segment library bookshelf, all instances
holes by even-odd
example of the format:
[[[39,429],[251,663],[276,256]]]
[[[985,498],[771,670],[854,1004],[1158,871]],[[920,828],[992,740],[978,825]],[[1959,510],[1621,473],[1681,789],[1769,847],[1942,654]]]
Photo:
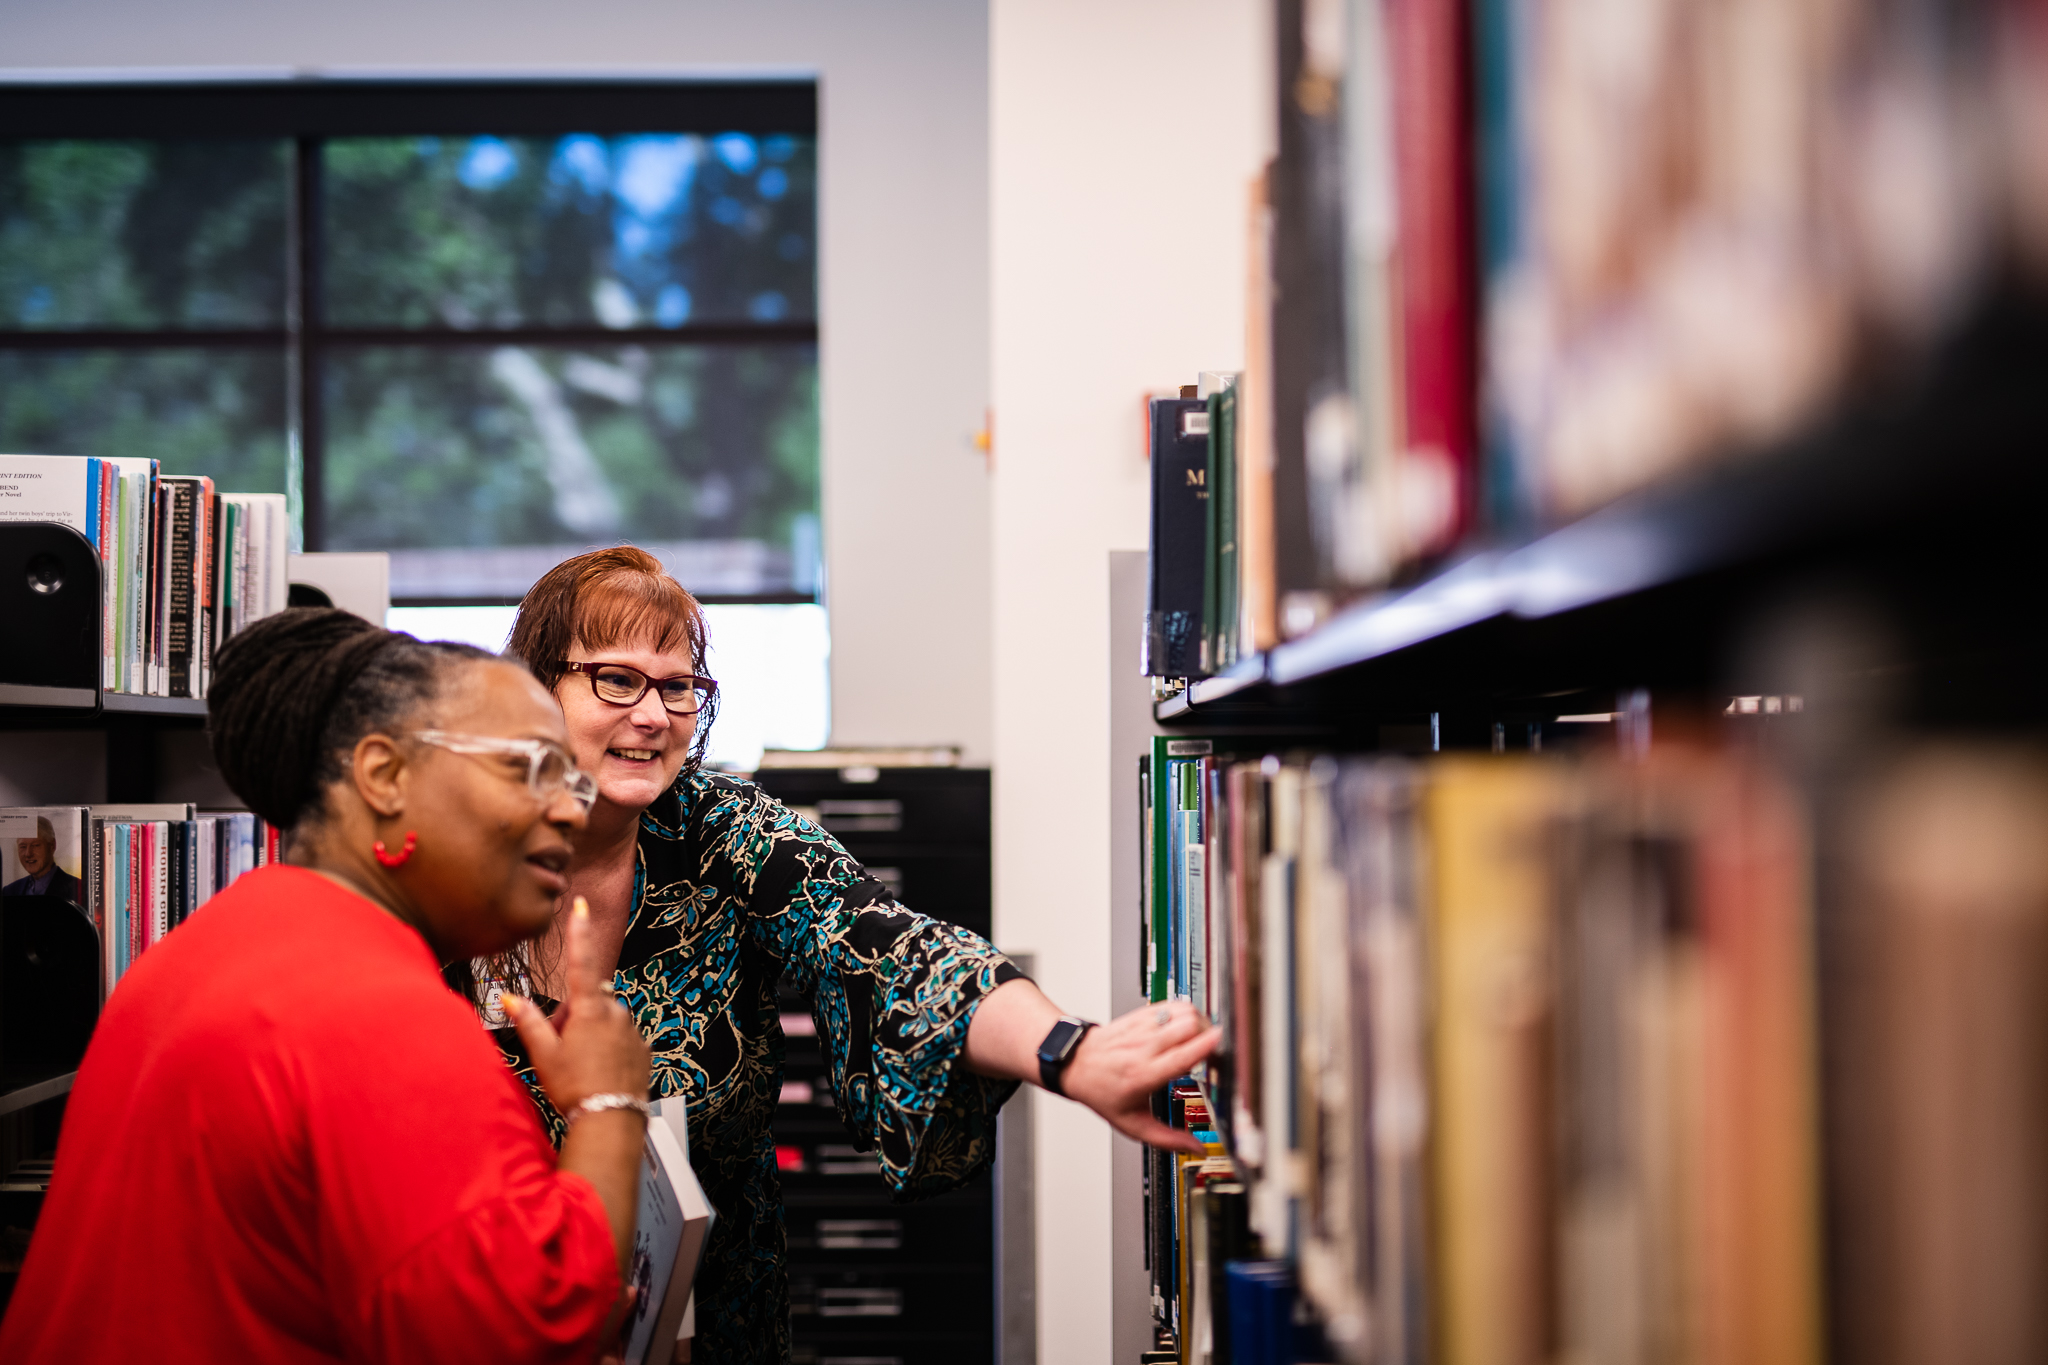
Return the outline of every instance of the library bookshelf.
[[[1120,1278],[1120,1316],[1145,1312],[1153,1362],[1552,1359],[1618,1333],[1787,1361],[1872,1359],[1903,1335],[1928,1359],[1957,1358],[1968,1317],[2018,1313],[2044,1260],[2015,1271],[1996,1249],[2016,1225],[1994,1211],[2048,1174],[2048,1125],[2027,1100],[2048,965],[2048,883],[2027,871],[2048,804],[2042,752],[2048,633],[2037,511],[2048,488],[2048,309],[2015,288],[1987,304],[1909,379],[1859,389],[1796,434],[1509,545],[1468,547],[1214,676],[1189,680],[1114,741],[1118,825],[1131,875],[1116,903],[1141,907],[1133,952],[1149,999],[1190,997],[1227,1031],[1220,1062],[1160,1094],[1160,1115],[1206,1133],[1213,1168],[1146,1155],[1144,1279]],[[1499,1026],[1467,997],[1489,951],[1521,963],[1520,1032]]]
[[[99,733],[104,743],[104,786],[107,802],[121,804],[154,802],[158,799],[162,766],[160,738],[167,731],[197,731],[205,724],[205,702],[200,699],[142,696],[88,689],[86,701],[68,695],[58,704],[39,704],[38,693],[70,690],[11,685],[0,688],[0,747],[11,737],[30,732]],[[9,1064],[0,1069],[0,1117],[31,1109],[67,1093],[75,1071]]]
[[[0,567],[22,650],[0,663],[0,771],[16,801],[31,805],[126,807],[159,802],[167,785],[191,790],[191,775],[179,770],[189,762],[207,717],[204,699],[126,693],[91,684],[98,659],[86,658],[87,676],[79,678],[78,660],[33,654],[23,641],[97,639],[101,605],[97,574],[52,576],[38,570],[38,557],[48,555],[53,528],[35,522],[0,526]],[[0,1221],[0,1295],[9,1294],[40,1208],[80,1051],[101,1003],[103,954],[97,930],[71,921],[68,908],[39,898],[9,897],[0,934],[5,970],[0,986]],[[46,906],[62,911],[54,923]]]
[[[1155,1097],[1157,1116],[1200,1136],[1205,1158],[1146,1153],[1117,1255],[1118,1358],[1183,1365],[1470,1365],[1564,1359],[1846,1362],[2048,1356],[2036,1286],[2048,1278],[2035,1190],[2048,1189],[2048,855],[2048,597],[2038,529],[2048,477],[2048,294],[2016,226],[1961,246],[1946,302],[1888,332],[1866,278],[1842,283],[1828,379],[1745,435],[1686,406],[1733,372],[1686,368],[1736,335],[1778,344],[1791,316],[1652,318],[1682,231],[1716,232],[1752,209],[1701,179],[1649,212],[1630,199],[1598,226],[1617,273],[1573,275],[1587,238],[1545,243],[1544,182],[1664,137],[1563,118],[1589,96],[1560,57],[1593,30],[1524,28],[1588,6],[1350,4],[1348,50],[1305,4],[1277,5],[1279,154],[1254,189],[1246,366],[1154,401],[1151,562],[1112,564],[1112,745],[1120,988],[1128,1002],[1187,999],[1224,1030],[1219,1055]],[[1555,413],[1591,414],[1586,376],[1624,352],[1638,371],[1645,446],[1607,445],[1612,481],[1587,494]],[[1858,121],[1818,79],[1794,92],[1813,123],[1774,128],[1823,180],[1862,176],[1838,138]],[[1813,279],[1841,241],[1902,231],[1891,219],[1835,220],[1831,181],[1800,212]],[[1543,355],[1502,353],[1532,276],[1549,291]],[[1704,53],[1739,27],[1734,8],[1684,4]],[[1671,117],[1687,152],[1758,153],[1714,140],[1734,125]],[[1128,660],[1186,659],[1199,636],[1203,669],[1143,686]],[[1420,523],[1403,497],[1450,464],[1458,475]],[[1912,53],[1922,40],[1853,5],[1875,45]],[[1742,248],[1688,279],[1688,288],[1739,286]],[[1677,46],[1639,51],[1647,72],[1702,74]],[[2001,168],[2001,195],[2039,192],[2038,166]],[[1645,118],[1692,98],[1644,80]],[[1935,119],[1922,130],[1960,156],[1973,134]],[[1958,39],[1943,79],[1963,80],[1982,49]],[[1396,249],[1356,252],[1358,219]],[[2048,89],[2048,61],[2019,82]]]
[[[1493,723],[1536,724],[1560,715],[1612,710],[1617,695],[1640,688],[1699,695],[1784,692],[1760,672],[1773,662],[1746,647],[1780,607],[1865,604],[1893,635],[1896,665],[1913,671],[1915,707],[1961,724],[2038,722],[2044,646],[2037,512],[2048,496],[2048,407],[2039,378],[2048,372],[2048,302],[2026,293],[1985,305],[1928,366],[1894,387],[1874,385],[1795,437],[1723,460],[1690,477],[1651,488],[1518,544],[1469,550],[1416,580],[1356,602],[1310,631],[1188,685],[1156,706],[1157,722],[1180,730],[1268,722],[1323,725],[1424,723],[1435,714],[1439,741],[1452,748],[1490,745]]]

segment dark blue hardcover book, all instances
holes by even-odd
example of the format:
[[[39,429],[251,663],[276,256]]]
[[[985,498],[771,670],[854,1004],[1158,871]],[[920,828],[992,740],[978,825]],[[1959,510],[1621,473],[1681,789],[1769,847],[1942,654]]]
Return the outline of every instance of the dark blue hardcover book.
[[[1283,1261],[1230,1261],[1226,1265],[1228,1327],[1232,1365],[1294,1365],[1294,1283],[1290,1267]]]
[[[1149,677],[1190,678],[1202,676],[1200,648],[1204,632],[1203,611],[1207,544],[1209,415],[1206,399],[1155,399],[1150,403],[1152,488],[1148,594],[1143,669]]]

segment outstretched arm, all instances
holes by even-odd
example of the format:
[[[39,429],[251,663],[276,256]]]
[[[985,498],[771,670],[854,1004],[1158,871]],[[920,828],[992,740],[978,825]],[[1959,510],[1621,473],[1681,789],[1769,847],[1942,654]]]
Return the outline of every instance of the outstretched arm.
[[[1090,1108],[1124,1134],[1154,1147],[1200,1155],[1203,1149],[1191,1134],[1162,1125],[1150,1111],[1150,1095],[1215,1051],[1222,1037],[1184,1000],[1168,1004],[1144,1006],[1088,1031],[1066,1065],[1061,1084],[1066,1096]],[[984,1076],[1039,1082],[1037,1049],[1062,1013],[1029,979],[1015,979],[1001,984],[976,1005],[965,1044],[968,1067]]]

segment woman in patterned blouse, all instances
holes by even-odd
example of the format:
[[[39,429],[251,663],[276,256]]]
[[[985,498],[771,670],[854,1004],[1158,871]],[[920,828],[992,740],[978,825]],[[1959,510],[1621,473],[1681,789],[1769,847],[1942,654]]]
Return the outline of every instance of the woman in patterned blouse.
[[[841,1118],[901,1198],[943,1193],[981,1172],[994,1158],[995,1113],[1021,1080],[1038,1080],[1036,1051],[1062,1012],[982,937],[906,910],[830,836],[748,782],[700,768],[717,693],[703,673],[706,633],[699,605],[647,552],[621,546],[569,559],[538,582],[523,601],[509,647],[561,701],[577,765],[596,779],[600,794],[576,845],[566,897],[587,897],[598,960],[617,962],[613,986],[652,1046],[654,1093],[688,1103],[692,1163],[718,1216],[696,1282],[696,1365],[784,1365],[790,1352],[782,1206],[770,1128],[785,1056],[775,986],[786,971],[811,1000]],[[1061,1090],[1140,1142],[1197,1152],[1192,1139],[1153,1120],[1148,1095],[1214,1049],[1217,1035],[1185,1004],[1141,1010],[1086,1033],[1062,1075]],[[557,996],[559,951],[551,934],[524,960],[495,965],[542,997]],[[558,1139],[561,1129],[511,1031],[497,1035]]]

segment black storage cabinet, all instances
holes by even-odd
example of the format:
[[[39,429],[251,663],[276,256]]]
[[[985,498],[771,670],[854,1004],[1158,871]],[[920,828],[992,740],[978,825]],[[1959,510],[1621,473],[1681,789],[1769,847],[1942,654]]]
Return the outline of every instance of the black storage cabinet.
[[[774,1120],[787,1220],[795,1365],[960,1365],[994,1359],[996,1313],[994,1191],[986,1175],[967,1188],[913,1204],[894,1203],[870,1153],[857,1153],[837,1115],[806,1001],[785,986],[782,1003],[788,1048],[784,1092]],[[754,778],[763,789],[819,823],[911,910],[989,935],[991,915],[990,779],[988,770],[961,768],[846,769],[866,781],[848,781],[840,769],[768,769]]]

